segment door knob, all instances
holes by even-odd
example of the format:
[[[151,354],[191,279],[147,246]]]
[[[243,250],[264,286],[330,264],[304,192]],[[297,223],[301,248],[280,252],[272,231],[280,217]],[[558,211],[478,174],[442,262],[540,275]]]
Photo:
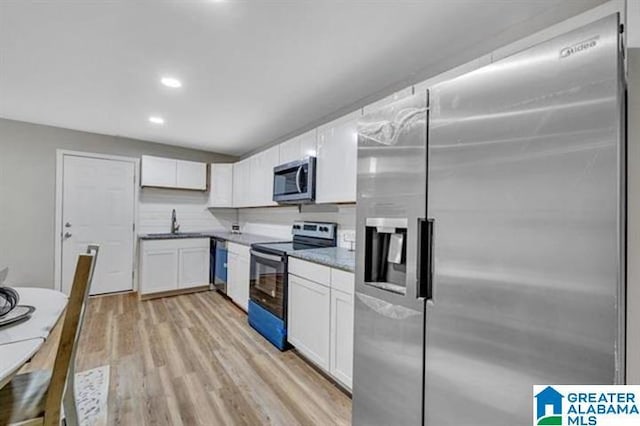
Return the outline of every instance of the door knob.
[[[67,232],[64,234],[64,238],[68,238],[67,239],[71,237],[73,235],[69,232]]]
[[[66,227],[64,228],[70,228],[72,225],[68,222],[66,222],[64,226]]]

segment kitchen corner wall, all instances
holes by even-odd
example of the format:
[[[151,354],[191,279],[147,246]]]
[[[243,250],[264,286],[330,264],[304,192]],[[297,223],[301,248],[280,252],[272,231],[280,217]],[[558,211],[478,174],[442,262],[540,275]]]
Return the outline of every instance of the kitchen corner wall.
[[[233,209],[219,209],[211,211],[207,208],[209,194],[200,192],[154,188],[141,188],[139,194],[138,219],[138,233],[151,233],[168,232],[171,228],[171,210],[176,209],[177,222],[180,226],[180,231],[187,232],[224,229],[229,230],[232,224],[237,222],[237,211]]]
[[[336,205],[335,211],[329,212],[324,211],[300,213],[297,206],[241,209],[238,214],[238,221],[243,232],[271,236],[285,240],[291,240],[291,227],[294,221],[298,220],[328,222],[338,223],[338,247],[350,248],[350,243],[344,240],[345,236],[351,240],[355,240],[355,225],[356,205]]]
[[[211,163],[235,161],[233,157],[202,151],[124,138],[91,133],[4,119],[0,119],[0,268],[4,265],[10,267],[8,285],[54,288],[54,243],[56,156],[57,149],[123,156],[137,158],[144,154]],[[176,208],[179,220],[185,230],[208,229],[228,227],[227,222],[235,220],[235,213],[222,213],[212,216],[206,207],[208,194],[176,190],[157,190],[146,188],[140,191],[138,232],[166,232],[170,230],[170,214],[172,208]],[[231,214],[231,219],[224,219]]]

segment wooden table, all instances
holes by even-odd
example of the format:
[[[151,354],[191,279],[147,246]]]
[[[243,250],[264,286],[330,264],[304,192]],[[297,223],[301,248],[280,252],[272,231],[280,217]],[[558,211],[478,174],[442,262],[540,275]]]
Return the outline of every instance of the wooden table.
[[[28,320],[12,325],[0,327],[0,388],[4,387],[27,362],[37,353],[63,313],[67,303],[67,296],[60,292],[48,289],[21,287],[15,287],[20,296],[19,304],[35,306],[35,311]]]

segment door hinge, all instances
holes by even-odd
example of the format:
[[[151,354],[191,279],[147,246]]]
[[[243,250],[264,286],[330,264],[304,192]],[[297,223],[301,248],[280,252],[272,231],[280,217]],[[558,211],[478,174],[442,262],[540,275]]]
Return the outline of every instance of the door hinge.
[[[135,223],[133,223],[132,225],[132,229],[135,233]]]

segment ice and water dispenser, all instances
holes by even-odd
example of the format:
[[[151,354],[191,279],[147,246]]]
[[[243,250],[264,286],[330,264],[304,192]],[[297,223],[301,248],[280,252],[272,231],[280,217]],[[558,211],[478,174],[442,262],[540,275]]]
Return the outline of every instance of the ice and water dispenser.
[[[365,283],[369,285],[400,294],[406,294],[406,275],[407,219],[399,218],[367,218],[366,222],[365,243]]]

